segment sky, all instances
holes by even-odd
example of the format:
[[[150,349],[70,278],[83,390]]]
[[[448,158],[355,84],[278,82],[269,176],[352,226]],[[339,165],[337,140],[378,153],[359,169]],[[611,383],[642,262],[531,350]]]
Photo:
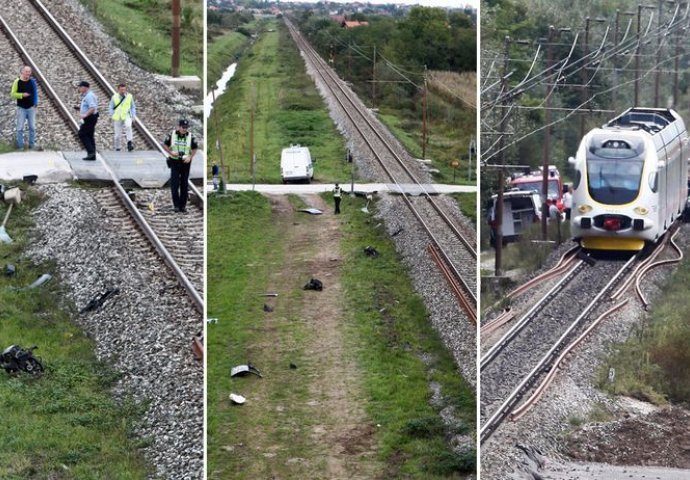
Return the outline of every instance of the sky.
[[[417,4],[425,6],[456,7],[463,7],[466,5],[476,8],[479,0],[368,0],[371,4],[402,4],[413,5]],[[350,3],[354,0],[329,0],[339,3]],[[311,3],[315,3],[319,0],[295,0]],[[361,0],[362,2],[366,2],[367,0]]]

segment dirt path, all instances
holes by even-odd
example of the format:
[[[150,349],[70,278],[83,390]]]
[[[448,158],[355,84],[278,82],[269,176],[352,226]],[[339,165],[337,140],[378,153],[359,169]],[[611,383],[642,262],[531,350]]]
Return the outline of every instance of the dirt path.
[[[260,358],[268,368],[252,403],[264,405],[258,414],[265,417],[256,421],[247,440],[252,456],[246,478],[372,479],[378,477],[381,470],[377,460],[373,425],[369,422],[362,406],[363,396],[353,346],[348,345],[345,330],[348,319],[345,313],[340,274],[341,264],[339,219],[318,195],[308,195],[301,198],[309,205],[325,211],[320,217],[296,212],[286,196],[270,196],[274,221],[284,235],[281,239],[287,249],[284,264],[276,267],[269,277],[268,288],[280,294],[277,298],[266,302],[274,311],[266,314],[253,346],[251,358]],[[320,279],[324,285],[323,291],[300,291],[301,287],[312,277]],[[289,362],[295,362],[297,369],[286,369]]]

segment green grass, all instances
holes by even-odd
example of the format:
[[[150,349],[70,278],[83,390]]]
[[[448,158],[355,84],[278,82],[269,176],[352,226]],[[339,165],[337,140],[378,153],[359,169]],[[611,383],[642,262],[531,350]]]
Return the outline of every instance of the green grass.
[[[133,61],[145,70],[167,75],[171,74],[171,41],[172,13],[169,1],[159,0],[80,0],[87,7],[105,27],[107,32],[115,38],[122,49],[130,55]],[[199,0],[182,0],[180,72],[183,75],[194,75],[203,78],[203,2]]]
[[[661,297],[654,302],[646,322],[634,330],[625,342],[615,345],[612,352],[602,366],[600,377],[600,386],[611,393],[627,395],[660,404],[668,402],[690,406],[690,372],[688,368],[690,361],[690,318],[687,314],[690,307],[690,297],[688,297],[688,286],[690,282],[690,264],[685,260],[677,269],[663,287]],[[615,369],[615,382],[609,383],[607,379],[610,367]]]
[[[376,228],[374,219],[358,210],[365,205],[363,200],[347,198],[343,207],[344,225],[344,270],[342,279],[352,319],[349,329],[353,345],[358,345],[358,359],[364,374],[365,388],[369,398],[367,409],[374,422],[381,425],[378,434],[381,453],[389,465],[388,475],[394,478],[458,478],[462,473],[474,471],[475,457],[471,455],[460,457],[448,449],[438,414],[430,404],[429,380],[440,382],[448,405],[456,407],[460,421],[455,432],[473,434],[475,427],[475,394],[460,375],[452,357],[432,328],[422,299],[414,292],[407,271],[401,264],[393,243],[381,227]],[[374,246],[381,254],[374,258],[365,256],[361,250],[368,245]],[[433,357],[431,367],[427,367],[419,357],[423,352]]]
[[[274,222],[268,199],[250,192],[209,198],[209,230],[209,317],[217,317],[219,322],[208,326],[208,442],[209,478],[318,478],[319,472],[310,471],[294,477],[296,467],[287,463],[290,458],[320,458],[322,447],[309,439],[315,421],[313,412],[302,406],[309,397],[309,374],[319,368],[300,347],[313,336],[301,324],[297,310],[302,301],[302,290],[282,284],[274,313],[264,314],[262,304],[272,302],[256,294],[269,290],[269,277],[292,253],[283,246],[286,225]],[[458,456],[449,451],[438,412],[430,405],[429,381],[440,382],[447,404],[457,407],[459,422],[452,430],[472,435],[475,429],[475,401],[473,393],[460,376],[453,360],[431,328],[424,305],[413,289],[390,240],[360,209],[364,202],[345,198],[342,219],[343,240],[341,245],[344,268],[341,275],[347,313],[342,320],[346,326],[345,340],[363,375],[363,398],[352,398],[363,405],[371,423],[380,425],[374,435],[388,477],[421,479],[462,478],[465,472],[474,470],[475,455]],[[265,378],[229,379],[229,367],[250,361],[263,371]],[[245,395],[250,401],[241,407],[230,405],[226,397],[231,391]],[[362,247],[373,244],[382,255],[374,259],[362,255]],[[297,216],[298,222],[311,222],[317,228],[319,217]],[[419,356],[425,352],[431,354],[431,367],[427,367]],[[302,206],[303,200],[294,196],[288,199],[294,207]],[[299,365],[298,371],[286,368],[289,360]],[[256,444],[275,448],[256,450]],[[264,452],[277,455],[267,461]]]
[[[471,220],[476,228],[477,222],[477,193],[459,193],[450,195],[457,201],[461,211],[465,216]]]
[[[218,99],[214,108],[218,121],[218,131],[213,114],[208,123],[209,145],[215,145],[217,133],[223,148],[226,179],[228,183],[251,181],[250,128],[251,106],[255,101],[254,138],[254,151],[257,157],[256,170],[256,180],[260,183],[280,183],[280,151],[291,144],[299,144],[309,147],[315,163],[315,182],[344,181],[350,177],[350,166],[344,162],[345,140],[338,134],[325,106],[310,77],[306,74],[303,62],[283,23],[274,20],[267,23],[266,28],[276,30],[272,32],[265,31],[260,38],[242,58],[228,91]],[[220,163],[219,151],[210,147],[208,154],[208,164]]]
[[[207,85],[209,89],[215,88],[215,83],[221,76],[228,66],[238,60],[239,53],[247,44],[249,40],[246,36],[235,31],[230,31],[208,43],[207,58]]]
[[[71,479],[144,479],[149,472],[139,449],[143,443],[133,437],[132,428],[141,416],[143,406],[128,402],[120,404],[113,400],[110,391],[118,377],[112,368],[97,361],[93,352],[95,346],[70,320],[74,308],[66,299],[59,277],[37,289],[29,291],[14,290],[9,287],[24,287],[46,272],[56,273],[53,265],[34,265],[21,254],[30,241],[31,218],[28,212],[41,201],[37,194],[30,194],[12,213],[7,229],[15,244],[0,244],[1,264],[11,263],[16,265],[17,273],[13,278],[0,277],[0,349],[15,343],[25,347],[37,345],[36,355],[40,357],[46,370],[43,376],[35,378],[23,373],[13,377],[0,370],[0,404],[3,410],[3,420],[0,424],[0,434],[3,439],[0,448],[0,479],[40,478]]]

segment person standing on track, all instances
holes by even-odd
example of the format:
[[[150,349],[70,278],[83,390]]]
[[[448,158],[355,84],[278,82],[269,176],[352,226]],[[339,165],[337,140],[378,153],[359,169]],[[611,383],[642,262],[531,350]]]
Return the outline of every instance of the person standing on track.
[[[35,149],[35,109],[38,104],[38,89],[36,81],[32,76],[32,70],[30,66],[24,66],[20,71],[20,75],[13,83],[11,89],[11,98],[16,99],[16,126],[17,130],[16,135],[17,147],[24,150],[24,131],[25,123],[28,123],[29,143],[29,149]]]
[[[113,121],[114,129],[114,147],[116,151],[121,151],[121,143],[122,131],[124,128],[127,141],[127,149],[130,153],[134,149],[132,125],[133,121],[136,116],[136,106],[132,94],[127,92],[127,87],[125,83],[120,83],[117,87],[117,91],[111,99],[109,106],[109,112]]]
[[[79,130],[78,135],[87,152],[87,156],[82,160],[92,161],[96,160],[95,127],[99,117],[98,108],[98,100],[96,96],[90,89],[90,84],[86,81],[81,81],[78,85],[79,92],[82,96],[81,106],[75,108],[79,109],[82,122]]]
[[[171,171],[170,188],[171,186],[172,199],[175,211],[183,213],[186,211],[186,205],[188,197],[188,185],[191,162],[198,149],[198,145],[195,139],[188,130],[189,126],[189,121],[185,119],[180,119],[176,130],[166,137],[164,141],[164,148],[168,155],[167,164]]]
[[[342,190],[338,183],[335,183],[335,185],[333,191],[333,197],[335,205],[335,209],[334,213],[336,214],[340,214],[340,205],[342,193]]]

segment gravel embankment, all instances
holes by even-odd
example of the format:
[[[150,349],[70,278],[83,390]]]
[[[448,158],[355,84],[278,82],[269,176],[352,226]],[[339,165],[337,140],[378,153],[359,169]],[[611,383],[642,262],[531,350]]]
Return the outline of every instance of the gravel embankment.
[[[97,311],[79,314],[75,320],[95,342],[97,357],[110,363],[123,374],[113,393],[118,397],[148,403],[143,419],[136,429],[138,435],[151,441],[143,452],[156,471],[155,479],[203,479],[203,372],[201,364],[192,358],[191,338],[203,328],[201,316],[196,312],[187,296],[151,249],[136,248],[139,240],[125,235],[117,222],[107,215],[97,200],[98,190],[82,190],[62,185],[51,185],[40,188],[47,196],[46,201],[35,211],[36,237],[27,254],[36,262],[55,261],[61,281],[66,285],[68,298],[80,309],[108,288],[119,288],[120,292],[109,300]]]

